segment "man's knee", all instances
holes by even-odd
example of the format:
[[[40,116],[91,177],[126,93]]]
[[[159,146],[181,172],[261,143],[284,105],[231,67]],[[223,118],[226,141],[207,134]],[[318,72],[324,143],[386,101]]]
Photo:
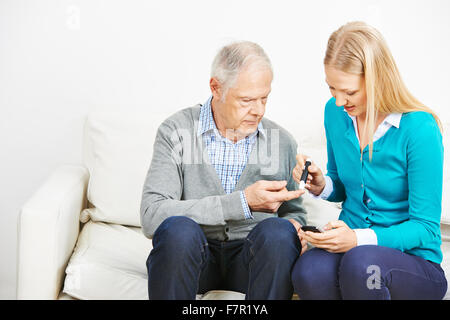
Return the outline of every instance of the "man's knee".
[[[291,222],[283,218],[273,217],[264,220],[257,224],[252,232],[261,238],[273,241],[290,242],[298,238],[294,227]]]
[[[254,252],[261,250],[274,258],[281,255],[292,255],[296,257],[298,256],[300,247],[300,242],[294,226],[286,219],[274,217],[266,219],[257,224],[248,236],[247,240],[253,247]]]
[[[173,250],[179,251],[190,247],[190,245],[202,244],[207,241],[200,226],[196,222],[189,218],[184,216],[171,216],[173,217],[166,218],[157,229],[153,238],[153,242],[154,248],[162,246],[171,248]]]

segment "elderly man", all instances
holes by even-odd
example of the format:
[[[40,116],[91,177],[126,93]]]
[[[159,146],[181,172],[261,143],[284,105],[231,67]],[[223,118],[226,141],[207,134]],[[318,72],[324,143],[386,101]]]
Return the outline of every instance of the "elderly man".
[[[181,110],[163,122],[159,127],[154,145],[153,158],[144,184],[141,208],[141,222],[145,236],[153,238],[153,248],[147,260],[149,299],[195,299],[196,295],[215,289],[239,291],[246,294],[246,299],[291,299],[293,292],[290,275],[293,264],[306,247],[300,227],[305,224],[305,213],[300,196],[305,192],[299,189],[291,174],[296,164],[297,145],[292,136],[277,124],[263,117],[273,76],[270,60],[259,45],[249,42],[236,42],[222,48],[213,62],[210,83],[212,95],[204,104]]]

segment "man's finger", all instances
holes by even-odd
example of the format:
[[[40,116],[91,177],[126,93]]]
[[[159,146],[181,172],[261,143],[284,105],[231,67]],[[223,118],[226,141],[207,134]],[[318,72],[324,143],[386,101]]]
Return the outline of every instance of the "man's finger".
[[[265,190],[272,191],[278,191],[282,189],[287,185],[287,181],[262,181],[262,185]]]
[[[289,201],[293,199],[295,199],[299,197],[306,192],[304,191],[306,190],[295,190],[291,191],[283,190],[284,191],[277,192],[272,193],[273,201],[283,202],[285,201]]]

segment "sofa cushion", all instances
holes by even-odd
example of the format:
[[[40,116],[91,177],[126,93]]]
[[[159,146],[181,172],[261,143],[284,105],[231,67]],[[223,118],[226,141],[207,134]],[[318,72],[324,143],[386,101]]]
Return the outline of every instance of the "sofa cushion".
[[[450,166],[450,162],[449,164],[450,158],[450,123],[446,122],[447,123],[443,123],[443,135],[444,157],[443,180],[443,186],[442,207],[441,222],[450,225]]]
[[[74,298],[78,299],[125,300],[129,299],[138,300],[148,300],[146,260],[152,248],[152,242],[144,236],[139,228],[90,221],[84,225],[73,254],[68,264],[62,297],[66,299]],[[245,297],[242,293],[219,290],[214,290],[202,295],[197,295],[197,299],[212,300],[239,300]],[[444,255],[442,267],[449,276],[450,242],[444,242],[442,248]],[[450,300],[450,289],[445,298]],[[333,210],[329,210],[328,214],[333,214]]]
[[[83,212],[82,221],[86,222],[89,217],[93,220],[132,226],[140,226],[140,205],[143,185],[151,160],[154,141],[159,124],[169,115],[162,110],[158,112],[154,111],[150,113],[125,113],[103,112],[93,113],[88,116],[84,129],[83,160],[90,174],[87,197],[92,206]]]
[[[73,298],[85,300],[148,300],[148,294],[146,260],[152,248],[152,241],[143,235],[140,228],[90,221],[83,227],[73,254],[66,269],[66,276],[61,300]],[[229,300],[244,299],[245,295],[237,292],[220,290],[213,290],[201,295],[197,295],[197,299],[214,300]]]
[[[139,228],[90,221],[84,225],[80,234],[72,256],[66,269],[66,275],[63,292],[78,299],[148,299],[147,288],[147,281],[146,260],[152,248],[152,241],[144,236]]]
[[[445,273],[447,281],[448,283],[450,280],[450,241],[443,241],[441,247],[441,249],[443,253],[443,261],[441,262],[441,266]],[[446,300],[450,300],[450,284],[447,289],[447,292],[443,299]]]

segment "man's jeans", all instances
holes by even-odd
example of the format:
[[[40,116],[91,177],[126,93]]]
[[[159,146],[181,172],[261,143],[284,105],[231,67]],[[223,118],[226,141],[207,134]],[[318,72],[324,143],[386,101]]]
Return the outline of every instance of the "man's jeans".
[[[195,299],[197,293],[201,294],[210,290],[219,289],[236,291],[246,293],[246,299],[291,299],[293,292],[293,288],[290,277],[292,268],[300,253],[301,245],[294,227],[288,220],[280,218],[268,218],[256,225],[246,238],[241,240],[227,241],[208,240],[199,225],[191,219],[183,216],[174,216],[166,219],[157,229],[153,238],[153,248],[147,260],[149,299]]]

